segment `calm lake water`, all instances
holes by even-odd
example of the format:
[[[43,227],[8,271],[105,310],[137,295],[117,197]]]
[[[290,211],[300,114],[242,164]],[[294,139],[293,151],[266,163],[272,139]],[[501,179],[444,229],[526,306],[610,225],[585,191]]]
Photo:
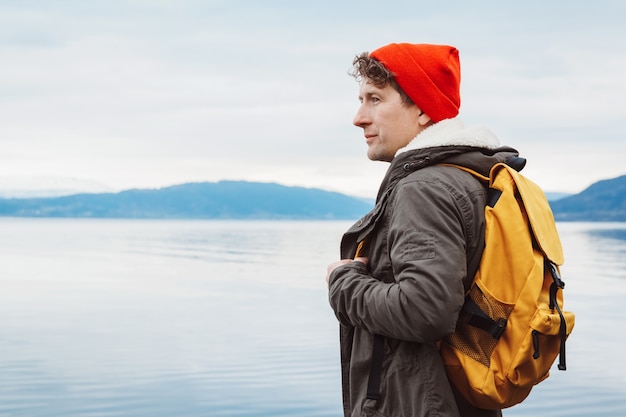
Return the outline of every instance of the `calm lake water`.
[[[339,238],[350,222],[265,222],[0,219],[0,416],[299,416],[341,416],[337,323],[328,305],[324,280],[326,265],[337,257]],[[525,403],[505,411],[505,416],[626,416],[626,308],[626,224],[558,223],[567,257],[562,273],[566,283],[566,308],[577,313],[576,327],[568,342],[568,371],[553,370],[551,377],[536,388]]]

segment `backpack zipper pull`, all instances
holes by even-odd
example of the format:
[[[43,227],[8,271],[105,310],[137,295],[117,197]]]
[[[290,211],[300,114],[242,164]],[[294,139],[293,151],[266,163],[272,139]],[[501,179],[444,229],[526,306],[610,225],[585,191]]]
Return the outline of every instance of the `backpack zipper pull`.
[[[532,333],[533,353],[533,358],[537,360],[540,356],[539,347],[539,333],[537,330],[533,330]]]

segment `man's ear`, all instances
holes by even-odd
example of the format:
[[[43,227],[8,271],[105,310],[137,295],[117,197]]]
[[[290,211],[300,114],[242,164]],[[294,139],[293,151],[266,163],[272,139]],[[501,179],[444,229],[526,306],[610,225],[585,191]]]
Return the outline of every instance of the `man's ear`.
[[[418,118],[418,122],[420,125],[425,127],[426,126],[430,124],[431,124],[432,120],[427,114],[422,111]]]

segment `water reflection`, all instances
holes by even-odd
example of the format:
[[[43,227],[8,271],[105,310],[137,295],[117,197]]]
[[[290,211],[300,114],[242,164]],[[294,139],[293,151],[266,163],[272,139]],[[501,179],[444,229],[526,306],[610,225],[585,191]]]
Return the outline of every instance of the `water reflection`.
[[[323,280],[326,264],[337,257],[340,236],[350,223],[319,222],[98,221],[3,219],[0,251],[0,415],[39,417],[44,416],[261,416],[336,416],[341,414],[337,325],[328,304]],[[626,224],[559,224],[567,261],[561,272],[566,282],[566,307],[577,314],[577,325],[568,343],[568,372],[554,371],[551,377],[535,389],[527,402],[504,413],[508,416],[548,414],[552,416],[626,415],[626,361],[621,352],[625,337],[621,330],[626,314],[622,307],[626,291]]]
[[[626,229],[602,229],[600,230],[591,230],[587,233],[593,237],[597,237],[606,239],[622,241],[626,241]]]

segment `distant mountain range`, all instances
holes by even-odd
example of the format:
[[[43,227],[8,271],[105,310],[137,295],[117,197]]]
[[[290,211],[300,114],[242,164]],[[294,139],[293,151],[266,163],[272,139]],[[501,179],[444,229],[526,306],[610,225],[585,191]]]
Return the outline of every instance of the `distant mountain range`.
[[[300,187],[289,187],[271,183],[260,183],[241,181],[222,181],[215,183],[190,183],[158,189],[136,189],[113,193],[86,193],[56,197],[22,198],[0,198],[0,216],[35,217],[123,218],[173,218],[224,219],[356,219],[371,210],[373,202],[339,193]]]
[[[261,183],[241,181],[221,181],[216,183],[190,183],[157,189],[136,189],[113,193],[86,193],[57,197],[19,198],[0,198],[0,216],[27,217],[128,218],[215,219],[357,219],[373,208],[373,201],[318,189],[285,186],[273,183]],[[620,177],[597,182],[579,194],[566,196],[556,193],[548,193],[550,203],[557,221],[626,221],[626,175]]]
[[[626,222],[626,174],[620,177],[600,181],[593,184],[579,194],[566,197],[550,203],[554,214],[557,221],[599,221],[622,222]]]

